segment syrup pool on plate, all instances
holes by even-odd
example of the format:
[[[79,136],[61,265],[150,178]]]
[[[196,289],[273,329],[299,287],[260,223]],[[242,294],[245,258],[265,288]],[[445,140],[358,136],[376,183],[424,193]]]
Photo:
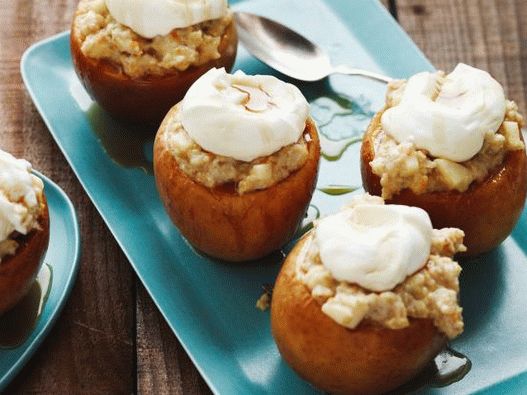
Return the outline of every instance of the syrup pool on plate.
[[[445,387],[459,381],[468,374],[472,366],[470,359],[461,353],[448,347],[438,354],[425,370],[412,380],[391,393],[393,395],[412,393],[426,387]]]
[[[152,151],[153,141],[157,130],[156,126],[148,125],[140,125],[128,124],[115,120],[94,102],[89,108],[86,113],[92,129],[97,138],[105,151],[112,160],[119,165],[128,168],[140,168],[146,173],[153,174],[152,155]]]

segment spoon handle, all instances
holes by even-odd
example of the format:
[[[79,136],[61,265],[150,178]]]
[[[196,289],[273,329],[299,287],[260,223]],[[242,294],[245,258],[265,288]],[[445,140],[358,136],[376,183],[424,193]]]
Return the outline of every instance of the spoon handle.
[[[384,75],[366,70],[359,69],[355,68],[345,65],[341,65],[333,67],[333,73],[362,76],[368,78],[382,82],[388,83],[394,80],[393,79]]]

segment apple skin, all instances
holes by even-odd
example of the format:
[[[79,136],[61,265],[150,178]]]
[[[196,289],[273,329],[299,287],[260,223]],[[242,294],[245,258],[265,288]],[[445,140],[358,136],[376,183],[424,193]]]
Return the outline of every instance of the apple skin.
[[[42,213],[39,219],[39,228],[30,231],[27,235],[17,238],[20,244],[17,249],[14,255],[4,257],[0,265],[0,315],[14,307],[27,293],[30,289],[41,267],[49,242],[49,214],[45,196],[41,200],[42,209]]]

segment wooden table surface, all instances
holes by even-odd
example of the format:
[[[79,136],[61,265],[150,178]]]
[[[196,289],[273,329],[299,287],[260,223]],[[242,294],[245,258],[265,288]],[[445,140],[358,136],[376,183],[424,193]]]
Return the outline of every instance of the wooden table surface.
[[[77,0],[0,0],[0,148],[31,161],[33,165],[58,183],[72,199],[79,216],[82,238],[82,264],[75,288],[58,322],[38,352],[7,389],[6,393],[159,393],[202,394],[210,391],[155,307],[60,152],[37,112],[23,85],[19,71],[20,56],[30,44],[68,28]],[[527,0],[392,0],[383,2],[411,37],[438,68],[449,70],[459,62],[464,62],[490,71],[504,86],[508,95],[516,101],[524,114],[526,107],[527,77],[522,76],[527,70]]]

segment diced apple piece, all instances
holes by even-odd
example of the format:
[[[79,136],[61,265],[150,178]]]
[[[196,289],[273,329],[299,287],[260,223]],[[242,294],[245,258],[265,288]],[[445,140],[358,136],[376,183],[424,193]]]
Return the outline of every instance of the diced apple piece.
[[[519,127],[517,122],[511,121],[504,121],[502,127],[502,133],[506,139],[506,149],[511,150],[519,150],[524,148],[524,144],[521,140]]]
[[[472,179],[470,171],[460,164],[454,162],[449,160],[443,159],[437,159],[433,161],[437,164],[436,165],[441,177],[448,187],[450,189],[454,189],[462,192],[468,189],[468,187],[472,181]]]

